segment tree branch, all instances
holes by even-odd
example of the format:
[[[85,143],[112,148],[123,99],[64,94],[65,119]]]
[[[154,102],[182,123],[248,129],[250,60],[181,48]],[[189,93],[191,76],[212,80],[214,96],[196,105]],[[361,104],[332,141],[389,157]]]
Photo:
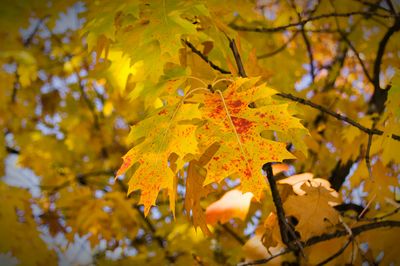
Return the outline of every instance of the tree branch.
[[[337,191],[339,191],[345,181],[346,178],[350,172],[351,167],[352,169],[353,163],[354,163],[358,161],[358,157],[355,161],[351,160],[346,161],[348,162],[343,163],[340,159],[331,173],[330,177],[328,179],[331,184],[331,187]]]
[[[46,15],[38,21],[33,30],[29,35],[25,41],[23,41],[23,45],[26,47],[29,46],[32,41],[34,37],[37,33],[38,32],[40,27],[45,20],[49,17],[50,17],[50,15]]]
[[[359,15],[366,16],[366,15],[379,17],[386,18],[395,17],[392,15],[384,15],[373,12],[353,11],[355,12],[341,13],[332,13],[324,14],[308,18],[295,23],[290,23],[286,25],[282,26],[274,27],[270,28],[262,27],[252,27],[242,26],[231,23],[228,25],[232,28],[239,31],[245,31],[265,33],[272,33],[284,31],[292,27],[303,26],[309,22],[325,18],[338,17],[349,17],[355,15]]]
[[[324,265],[333,260],[342,254],[346,249],[349,245],[349,244],[353,242],[353,239],[351,235],[349,238],[349,239],[344,246],[337,251],[337,252],[321,262],[316,265],[320,266]]]
[[[11,103],[14,104],[16,102],[18,90],[19,89],[21,85],[20,84],[20,76],[18,72],[18,63],[17,66],[17,70],[15,72],[15,80],[13,84],[13,88],[11,96]]]
[[[6,150],[8,153],[15,154],[20,154],[20,151],[14,148],[7,146],[6,145]]]
[[[299,32],[300,31],[295,31],[291,37],[280,47],[273,51],[262,55],[257,56],[258,59],[262,59],[270,57],[279,53],[285,49],[289,44],[289,43],[293,41]]]
[[[400,221],[397,221],[390,220],[386,221],[383,221],[372,223],[362,225],[355,227],[351,229],[353,236],[356,236],[364,232],[380,228],[389,227],[400,227]],[[320,236],[313,237],[306,241],[305,246],[307,247],[325,241],[345,236],[348,234],[348,230],[339,230],[333,233],[324,234]]]
[[[263,165],[263,170],[266,172],[274,204],[276,209],[278,220],[282,241],[285,245],[289,246],[290,241],[288,231],[288,226],[284,210],[275,179],[274,180],[273,173],[271,163],[267,163]]]
[[[335,205],[334,208],[335,209],[340,212],[345,212],[351,210],[355,211],[358,215],[365,209],[364,207],[353,203],[342,203],[344,204]]]
[[[196,54],[208,64],[214,69],[218,71],[223,74],[231,74],[231,72],[224,69],[220,67],[215,64],[210,60],[209,60],[207,56],[205,55],[200,51],[195,48],[193,44],[186,40],[182,39],[183,42],[190,48],[192,52]]]
[[[148,217],[145,216],[143,212],[138,205],[137,206],[136,204],[132,206],[137,212],[150,231],[153,238],[156,240],[159,247],[165,251],[165,258],[171,263],[175,262],[175,257],[170,255],[168,250],[166,249],[167,245],[167,240],[162,237],[163,236],[157,235],[157,230],[155,226],[153,224]],[[123,192],[127,193],[128,189],[126,185],[120,180],[118,178],[117,182]]]
[[[386,101],[387,97],[388,89],[381,89],[380,84],[380,73],[382,61],[384,54],[387,43],[388,44],[389,40],[394,33],[400,30],[400,16],[398,15],[395,20],[393,24],[384,35],[379,44],[374,64],[373,73],[373,78],[374,92],[371,98],[370,103],[372,106],[372,112],[376,111],[381,114],[384,109],[384,105]]]
[[[227,37],[229,41],[230,49],[231,49],[235,59],[237,66],[239,74],[242,77],[247,77],[240,55],[238,50],[234,39],[230,39],[227,35]]]
[[[94,105],[93,105],[85,91],[82,79],[81,78],[78,71],[76,69],[76,74],[78,81],[78,86],[80,90],[82,97],[83,98],[93,117],[94,121],[94,126],[96,130],[99,130],[100,128],[98,115],[97,114]]]
[[[395,15],[396,15],[396,11],[391,1],[392,0],[386,0],[386,2],[389,8],[391,13]]]
[[[391,220],[387,221],[383,221],[372,223],[361,225],[350,229],[352,233],[353,238],[356,236],[368,231],[381,228],[390,227],[400,227],[400,221],[394,221]],[[322,242],[341,237],[348,235],[348,230],[339,230],[333,233],[329,233],[318,236],[312,237],[302,244],[304,248],[312,246]],[[263,264],[268,262],[275,258],[294,251],[289,249],[285,249],[279,253],[272,256],[268,258],[257,260],[250,262],[238,264],[241,266],[246,266]]]
[[[355,1],[363,4],[371,8],[378,9],[380,9],[386,12],[388,12],[390,11],[385,8],[379,5],[381,1],[379,1],[376,3],[371,3],[367,1],[361,0],[353,0]]]
[[[220,226],[231,236],[241,245],[244,245],[245,244],[245,240],[243,240],[243,238],[238,235],[235,231],[231,229],[228,225],[219,223]]]
[[[369,133],[368,136],[368,140],[367,147],[366,151],[365,160],[369,175],[369,179],[372,180],[372,169],[370,159],[370,153],[372,141],[373,134],[371,133]],[[372,127],[371,130],[373,129]]]
[[[289,99],[291,100],[311,107],[329,115],[337,119],[338,120],[343,121],[355,127],[368,134],[377,135],[383,135],[384,132],[380,130],[376,129],[371,129],[367,128],[350,118],[346,116],[337,113],[327,108],[317,104],[305,99],[298,97],[295,96],[291,94],[281,92],[277,94],[275,94],[283,98]],[[400,141],[400,136],[392,133],[391,138],[395,140]]]
[[[314,57],[311,46],[311,44],[304,30],[304,25],[302,25],[301,28],[301,32],[304,42],[306,46],[307,51],[309,59],[310,71],[310,73],[311,77],[313,83],[315,79]]]
[[[349,48],[352,50],[360,64],[362,68],[365,75],[370,82],[373,83],[373,80],[370,75],[365,65],[363,60],[361,59],[360,55],[351,42],[347,37],[347,35],[341,31],[339,31],[339,33],[344,41],[348,44]]]

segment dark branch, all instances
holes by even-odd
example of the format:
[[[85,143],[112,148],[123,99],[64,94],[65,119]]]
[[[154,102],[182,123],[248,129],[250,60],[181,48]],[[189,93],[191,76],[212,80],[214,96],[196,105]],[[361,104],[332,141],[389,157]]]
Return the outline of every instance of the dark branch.
[[[306,46],[307,51],[309,59],[310,71],[310,73],[311,77],[313,83],[315,79],[315,71],[314,62],[314,58],[311,46],[311,44],[304,30],[304,25],[302,25],[301,29],[301,33],[305,44]]]
[[[100,176],[107,175],[111,176],[115,175],[116,170],[112,169],[108,169],[110,170],[102,170],[85,173],[79,174],[76,175],[76,178],[79,183],[82,184],[88,182],[85,180],[89,177],[94,176]]]
[[[93,117],[94,121],[94,126],[96,130],[99,130],[100,128],[99,119],[94,106],[90,100],[87,94],[86,94],[83,82],[80,76],[78,71],[76,71],[76,75],[78,80],[78,86],[80,90],[82,97],[83,98]]]
[[[262,59],[270,57],[279,53],[285,50],[285,49],[289,44],[292,40],[293,41],[299,32],[300,31],[296,31],[282,46],[271,52],[261,55],[257,56],[258,59]]]
[[[370,103],[372,107],[372,112],[376,112],[381,113],[384,109],[384,105],[386,101],[387,97],[388,89],[382,89],[380,86],[380,76],[382,60],[384,55],[385,49],[390,39],[393,34],[400,30],[400,17],[397,16],[394,24],[390,27],[381,40],[379,44],[374,64],[373,73],[373,78],[374,92],[371,98]]]
[[[346,244],[335,253],[323,261],[317,264],[319,266],[320,266],[324,265],[333,260],[342,254],[353,240],[353,239],[354,238],[350,237]]]
[[[94,176],[100,176],[107,175],[112,176],[117,171],[114,169],[111,169],[107,170],[101,170],[90,172],[78,174],[75,177],[75,179],[69,179],[58,185],[48,186],[41,185],[40,188],[43,190],[48,190],[50,194],[52,194],[64,188],[69,186],[75,181],[81,185],[85,186],[88,185],[88,178]]]
[[[354,46],[351,42],[347,37],[346,33],[344,33],[341,31],[339,31],[340,34],[342,38],[348,45],[351,50],[352,50],[360,64],[362,68],[365,75],[369,81],[373,83],[373,80],[370,75],[366,67],[364,62],[361,58],[360,55]]]
[[[334,13],[324,14],[308,18],[295,23],[290,23],[286,25],[271,28],[261,27],[250,27],[242,26],[231,23],[229,26],[234,29],[240,31],[260,32],[265,33],[271,33],[284,31],[292,27],[303,26],[308,23],[308,22],[325,18],[338,17],[349,17],[354,15],[371,16],[375,16],[385,18],[395,17],[392,15],[382,15],[375,12],[370,12],[354,11],[356,12],[340,13]]]
[[[15,72],[15,80],[13,84],[13,88],[11,98],[11,103],[15,104],[14,103],[16,102],[18,90],[20,87],[20,76],[18,72],[18,64],[17,66],[17,70]]]
[[[231,72],[223,69],[215,64],[210,60],[209,60],[207,56],[205,55],[200,51],[195,48],[193,44],[186,40],[181,40],[190,48],[192,52],[196,54],[200,57],[208,64],[214,69],[218,71],[223,74],[231,74]]]
[[[392,0],[386,0],[386,2],[392,14],[396,15],[396,11],[391,1]]]
[[[351,210],[356,212],[357,214],[358,215],[363,212],[365,208],[362,206],[352,203],[346,203],[342,204],[334,206],[335,209],[340,212],[345,212]]]
[[[284,244],[289,245],[290,241],[288,231],[288,227],[284,210],[282,203],[281,197],[280,197],[276,182],[274,178],[271,163],[267,163],[263,165],[263,170],[266,172],[274,204],[276,209],[278,220],[281,235],[282,241]]]
[[[167,245],[167,240],[162,237],[163,236],[157,235],[157,230],[155,226],[153,224],[148,217],[145,216],[143,212],[139,206],[135,204],[135,205],[132,206],[137,212],[142,220],[150,231],[151,232],[151,236],[156,240],[159,247],[165,251],[165,256],[168,261],[172,263],[175,261],[175,258],[168,253],[170,252],[166,249]],[[124,193],[127,193],[128,189],[126,185],[121,180],[117,180],[117,183],[121,189]]]
[[[244,245],[245,243],[245,239],[244,241],[242,237],[241,237],[233,230],[227,225],[225,224],[220,224],[221,227],[241,245]]]
[[[337,191],[339,191],[345,181],[346,178],[350,172],[351,167],[352,167],[354,162],[358,161],[358,159],[354,160],[356,161],[350,160],[344,163],[340,160],[339,160],[331,174],[328,180],[331,184],[331,187]]]
[[[6,145],[6,150],[8,153],[15,154],[20,154],[20,151],[14,148],[7,146]]]
[[[351,119],[346,116],[337,113],[327,108],[317,104],[305,99],[294,96],[291,94],[281,92],[277,94],[279,96],[311,107],[329,115],[337,119],[338,120],[343,121],[355,127],[368,134],[379,135],[383,135],[384,132],[380,130],[376,129],[371,130],[371,129],[365,127],[360,124],[352,119]],[[391,138],[395,140],[400,141],[400,136],[392,133]]]
[[[35,26],[33,30],[29,35],[25,41],[24,40],[23,44],[25,47],[29,46],[32,41],[34,37],[37,33],[39,31],[40,27],[45,20],[49,17],[51,17],[48,15],[40,19],[39,20]]]
[[[242,61],[238,50],[234,39],[231,39],[228,37],[230,48],[231,49],[233,54],[238,68],[238,72],[241,77],[247,77]]]
[[[369,175],[370,180],[372,180],[372,169],[370,159],[370,153],[372,141],[373,134],[369,133],[367,147],[366,151],[365,160]]]
[[[355,227],[351,229],[353,236],[356,236],[364,232],[380,228],[389,227],[400,227],[400,221],[394,221],[391,220],[387,221],[383,221],[372,223],[362,225]],[[313,237],[306,241],[305,245],[306,247],[317,244],[318,243],[336,238],[342,237],[348,235],[348,231],[346,230],[340,230],[333,233],[330,233],[319,236]]]
[[[363,233],[364,232],[376,229],[388,227],[400,227],[400,221],[382,221],[380,222],[370,223],[351,228],[352,236],[354,237]],[[306,241],[303,245],[304,248],[312,246],[321,242],[327,241],[333,239],[342,237],[347,235],[350,233],[346,230],[339,230],[333,233],[329,233],[318,236],[313,237]],[[275,258],[294,251],[290,249],[286,249],[281,252],[270,257],[265,259],[262,259],[246,263],[238,264],[241,266],[246,266],[263,264],[268,262]]]
[[[381,1],[379,1],[376,3],[372,3],[367,1],[361,0],[355,0],[355,1],[363,4],[371,8],[376,9],[380,9],[386,12],[388,12],[390,11],[385,8],[379,5]]]

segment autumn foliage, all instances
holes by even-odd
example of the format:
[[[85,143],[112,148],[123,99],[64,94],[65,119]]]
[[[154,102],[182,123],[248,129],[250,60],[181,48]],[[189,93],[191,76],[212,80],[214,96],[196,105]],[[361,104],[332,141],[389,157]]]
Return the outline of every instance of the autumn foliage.
[[[214,1],[210,0],[168,1],[81,1],[4,1],[0,13],[0,130],[0,193],[0,265],[54,265],[66,263],[77,265],[307,265],[399,265],[400,210],[400,4],[391,0]]]

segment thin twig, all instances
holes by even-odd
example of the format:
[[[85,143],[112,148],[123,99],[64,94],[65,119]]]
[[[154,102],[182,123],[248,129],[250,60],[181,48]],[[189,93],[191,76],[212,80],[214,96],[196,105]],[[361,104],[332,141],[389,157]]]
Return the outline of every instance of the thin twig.
[[[341,32],[343,31],[338,31],[342,38],[348,45],[351,50],[352,50],[360,64],[362,68],[365,75],[370,82],[373,83],[373,80],[370,75],[366,67],[364,62],[361,58],[359,53],[351,42],[347,37],[346,33]]]
[[[335,253],[323,261],[317,264],[319,266],[320,266],[324,265],[333,260],[342,254],[346,249],[349,245],[349,244],[353,242],[353,238],[351,237],[349,237],[349,239],[343,247],[342,247]]]
[[[362,212],[358,215],[358,219],[362,218],[365,214],[374,200],[375,200],[376,196],[376,193],[374,193],[372,197],[368,202]]]
[[[301,34],[304,41],[306,47],[309,60],[311,83],[313,83],[315,79],[315,75],[314,58],[314,54],[313,54],[311,45],[310,40],[309,40],[305,31],[305,24],[303,24],[299,27],[301,27]],[[301,14],[297,11],[296,4],[294,1],[290,1],[291,5],[294,10],[297,14],[298,19],[299,23],[302,19]],[[310,17],[317,10],[320,3],[321,2],[317,2],[318,4],[312,9],[314,10],[310,10]]]
[[[242,237],[241,237],[233,230],[227,225],[225,224],[219,224],[225,231],[241,245],[244,245],[245,243],[245,239],[244,241]]]
[[[164,250],[166,259],[170,262],[173,263],[175,260],[174,256],[171,256],[166,248],[167,246],[167,240],[162,237],[163,236],[157,235],[157,230],[155,226],[153,224],[148,217],[145,216],[143,212],[139,206],[135,204],[135,205],[132,206],[137,212],[142,220],[150,231],[151,232],[151,236],[155,239],[160,248]],[[123,192],[127,193],[128,189],[126,185],[122,181],[118,179],[117,182]]]
[[[383,215],[378,217],[370,218],[364,217],[360,219],[361,218],[355,217],[350,217],[350,218],[359,220],[364,221],[374,222],[383,220],[391,216],[396,214],[400,211],[400,207],[398,207],[393,210]]]
[[[291,253],[293,251],[290,249],[286,249],[278,253],[267,258],[253,261],[245,263],[239,263],[238,266],[247,266],[254,265],[265,264],[272,260],[285,254]]]
[[[367,1],[361,0],[355,0],[355,1],[363,4],[370,7],[370,8],[379,9],[380,9],[386,12],[388,12],[390,11],[385,8],[379,5],[381,1],[378,1],[378,3],[372,3]]]
[[[23,43],[23,44],[25,47],[29,46],[32,41],[34,37],[37,33],[39,31],[40,27],[45,20],[49,17],[50,17],[50,15],[46,15],[38,21],[33,30],[27,38]]]
[[[117,171],[114,169],[110,169],[108,170],[99,170],[85,173],[77,174],[74,179],[67,180],[60,184],[59,185],[51,186],[39,185],[40,189],[45,190],[49,190],[51,195],[52,194],[64,188],[69,186],[75,181],[82,185],[87,185],[87,179],[88,177],[97,176],[107,175],[112,176]]]
[[[100,128],[98,115],[97,114],[94,106],[90,100],[87,94],[86,94],[82,79],[81,78],[78,71],[76,71],[76,75],[78,80],[78,86],[80,90],[82,97],[84,100],[88,108],[89,108],[94,120],[94,126],[96,130],[99,130]]]
[[[20,84],[20,76],[18,72],[18,64],[17,66],[17,70],[15,72],[15,80],[13,84],[13,88],[11,98],[11,103],[14,104],[16,102],[18,90],[19,89],[21,85]]]
[[[291,37],[280,47],[273,51],[262,55],[257,56],[258,59],[264,59],[275,55],[283,51],[295,38],[299,32],[300,31],[295,31]]]
[[[311,44],[304,30],[304,25],[302,25],[301,29],[301,33],[305,44],[306,46],[307,51],[309,59],[310,71],[310,73],[311,77],[313,83],[315,79],[315,71],[314,62],[314,58],[311,46]]]

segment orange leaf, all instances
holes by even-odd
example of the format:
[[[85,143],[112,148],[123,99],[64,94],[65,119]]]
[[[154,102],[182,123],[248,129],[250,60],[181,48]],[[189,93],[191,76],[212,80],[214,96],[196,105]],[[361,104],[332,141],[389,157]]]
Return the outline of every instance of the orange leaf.
[[[222,198],[208,206],[206,210],[206,222],[213,225],[220,221],[221,223],[225,223],[233,218],[239,218],[244,221],[248,212],[253,194],[249,192],[242,194],[242,192],[236,189],[232,189],[234,190],[229,191],[222,196]]]

